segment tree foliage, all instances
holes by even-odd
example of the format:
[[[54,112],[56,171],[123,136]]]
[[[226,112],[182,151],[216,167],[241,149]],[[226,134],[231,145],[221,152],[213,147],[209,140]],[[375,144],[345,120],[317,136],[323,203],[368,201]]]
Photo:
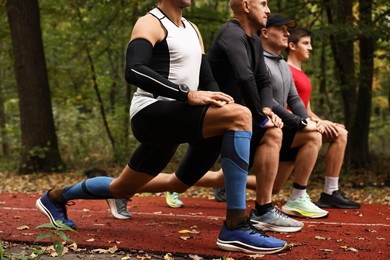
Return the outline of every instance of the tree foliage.
[[[136,87],[127,84],[124,79],[125,53],[132,27],[136,19],[155,6],[157,1],[146,0],[105,0],[101,1],[85,0],[59,0],[54,3],[48,0],[39,0],[41,28],[55,124],[61,155],[70,167],[86,167],[93,166],[102,160],[115,162],[123,164],[130,156],[137,143],[131,132],[128,113],[131,97]],[[312,106],[317,114],[331,120],[344,123],[354,139],[350,139],[349,148],[356,153],[351,154],[350,161],[361,160],[359,152],[363,149],[364,159],[369,163],[370,154],[378,154],[389,158],[390,142],[388,135],[390,131],[389,120],[390,81],[389,70],[390,14],[388,0],[347,0],[343,1],[331,0],[274,0],[269,3],[272,12],[277,12],[297,20],[299,26],[311,29],[314,52],[310,61],[304,63],[304,69],[311,79],[314,88]],[[10,154],[2,156],[9,161],[17,161],[21,147],[20,114],[18,106],[17,85],[12,61],[15,55],[12,50],[9,23],[5,11],[5,0],[0,0],[0,92],[0,130],[2,143],[9,147]],[[185,10],[185,17],[198,25],[203,37],[206,52],[211,45],[216,32],[223,22],[232,17],[227,0],[194,0],[192,7]],[[362,76],[368,74],[363,71],[362,55],[369,52],[361,41],[370,38],[373,44],[372,85],[367,80],[363,88]],[[369,1],[372,5],[371,23],[360,15],[358,6]],[[366,114],[364,124],[357,123],[362,114]],[[4,110],[4,123],[1,122],[1,110]],[[362,147],[354,144],[361,141],[365,142]],[[364,96],[370,100],[358,101]],[[365,88],[369,95],[363,93]],[[363,135],[368,137],[359,139]]]

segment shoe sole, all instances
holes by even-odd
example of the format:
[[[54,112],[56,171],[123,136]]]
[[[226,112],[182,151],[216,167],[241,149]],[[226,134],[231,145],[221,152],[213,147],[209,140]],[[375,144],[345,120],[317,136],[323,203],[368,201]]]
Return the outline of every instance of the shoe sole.
[[[226,251],[241,252],[252,254],[272,254],[283,251],[283,250],[287,248],[287,242],[283,247],[269,248],[260,248],[251,246],[243,243],[239,241],[225,241],[218,239],[216,245],[217,243],[218,248],[219,248]]]
[[[282,210],[282,212],[288,215],[293,216],[311,218],[324,218],[328,216],[329,215],[328,211],[327,213],[313,213],[307,212],[300,210],[288,207],[289,206],[284,205],[281,210]]]
[[[329,204],[325,204],[319,203],[317,201],[316,205],[321,208],[328,208],[345,209],[358,209],[361,207],[359,206],[350,206],[346,205],[341,206]]]
[[[109,207],[111,213],[114,217],[114,218],[123,220],[125,219],[129,219],[132,217],[130,216],[124,216],[118,213],[118,211],[115,201],[115,199],[107,199],[106,201]]]
[[[50,212],[43,204],[39,198],[36,202],[36,207],[40,213],[47,217],[50,221],[53,226],[58,229],[58,228],[62,228],[56,222],[56,221],[53,216]],[[76,226],[75,225],[73,226],[68,226],[70,227],[74,229],[75,229]]]
[[[174,203],[172,203],[167,200],[166,202],[169,207],[174,208],[179,208],[183,207],[183,205],[179,205]]]
[[[267,231],[285,233],[291,233],[300,231],[303,227],[303,225],[300,227],[289,227],[277,226],[262,222],[251,220],[252,225],[258,228],[263,231]]]

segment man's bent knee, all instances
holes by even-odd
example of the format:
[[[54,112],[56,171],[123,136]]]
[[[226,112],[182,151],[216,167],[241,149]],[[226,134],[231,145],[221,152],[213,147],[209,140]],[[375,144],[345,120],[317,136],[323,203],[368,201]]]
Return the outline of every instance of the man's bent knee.
[[[231,130],[251,130],[252,128],[252,115],[250,110],[246,107],[240,105],[230,106],[232,121],[234,122],[232,126],[231,125]]]

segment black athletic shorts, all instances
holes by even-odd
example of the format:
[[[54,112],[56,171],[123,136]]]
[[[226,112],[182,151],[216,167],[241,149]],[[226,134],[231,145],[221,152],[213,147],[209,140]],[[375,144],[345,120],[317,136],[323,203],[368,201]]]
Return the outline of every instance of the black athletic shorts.
[[[180,143],[189,143],[189,147],[176,172],[177,177],[189,186],[191,186],[207,172],[213,165],[217,159],[220,153],[222,136],[204,139],[202,135],[203,122],[208,106],[192,106],[185,102],[171,101],[157,101],[138,112],[131,120],[132,131],[137,140],[141,143],[132,156],[128,164],[130,168],[137,171],[146,173],[155,176],[163,170],[172,158]]]
[[[283,137],[282,144],[280,152],[280,161],[285,161],[283,162],[290,161],[295,161],[296,156],[299,150],[299,147],[293,148],[291,148],[291,146],[295,137],[297,131],[285,125],[282,129],[283,133]]]
[[[258,148],[259,145],[261,140],[263,137],[267,129],[265,128],[258,127],[257,125],[253,123],[253,129],[251,141],[250,146],[250,154],[249,169],[251,169],[253,165],[254,156],[257,148]]]

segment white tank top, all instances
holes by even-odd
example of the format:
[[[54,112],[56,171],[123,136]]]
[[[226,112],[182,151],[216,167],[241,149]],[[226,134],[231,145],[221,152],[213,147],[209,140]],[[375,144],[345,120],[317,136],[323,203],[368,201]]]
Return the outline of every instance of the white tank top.
[[[190,23],[184,18],[182,18],[183,27],[179,27],[175,24],[159,9],[156,8],[148,12],[158,19],[167,32],[167,34],[164,40],[154,46],[154,50],[151,62],[153,65],[153,69],[173,83],[180,84],[185,84],[192,90],[198,90],[199,78],[202,54],[199,37],[196,31]],[[170,101],[175,100],[165,97],[160,97],[154,98],[152,93],[137,88],[132,100],[130,110],[130,116],[131,118],[138,112],[147,106],[159,100],[163,100]]]

